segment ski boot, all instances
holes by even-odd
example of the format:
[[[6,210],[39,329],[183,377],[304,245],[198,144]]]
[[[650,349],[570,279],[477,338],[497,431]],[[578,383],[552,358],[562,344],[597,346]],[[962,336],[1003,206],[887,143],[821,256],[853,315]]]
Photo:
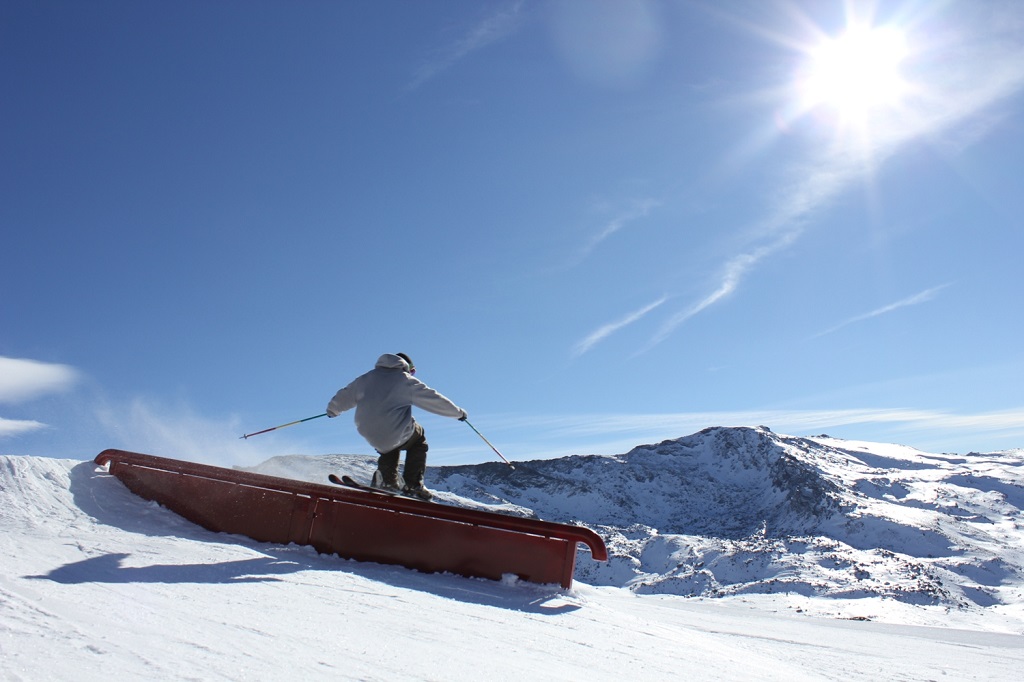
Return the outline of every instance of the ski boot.
[[[391,492],[402,492],[405,487],[404,481],[400,475],[396,472],[389,476],[387,476],[378,469],[374,472],[371,482],[371,487]]]
[[[433,494],[421,484],[419,485],[405,485],[402,494],[406,496],[426,501],[430,501],[433,497]]]

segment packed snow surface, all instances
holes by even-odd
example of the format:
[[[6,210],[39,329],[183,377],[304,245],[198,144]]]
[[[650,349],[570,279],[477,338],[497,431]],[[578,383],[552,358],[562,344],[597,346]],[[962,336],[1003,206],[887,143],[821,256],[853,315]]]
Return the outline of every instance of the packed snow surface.
[[[580,548],[574,588],[436,575],[318,555],[310,547],[270,545],[205,530],[134,494],[92,462],[0,455],[0,679],[9,680],[199,679],[203,680],[336,679],[397,680],[691,679],[730,680],[1020,679],[1024,646],[1024,452],[933,454],[893,445],[783,436],[764,429],[713,429],[616,456],[581,456],[542,461],[430,468],[427,481],[442,502],[587,525],[605,537],[613,559],[598,563]],[[253,469],[272,475],[322,482],[331,471],[368,478],[373,458],[347,455],[312,457],[295,455],[274,458]]]

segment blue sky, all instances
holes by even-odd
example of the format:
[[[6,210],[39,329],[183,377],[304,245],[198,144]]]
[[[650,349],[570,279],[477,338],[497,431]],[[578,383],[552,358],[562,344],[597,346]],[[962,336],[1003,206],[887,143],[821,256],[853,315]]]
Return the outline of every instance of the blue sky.
[[[943,453],[1024,448],[1024,362],[1021,253],[1024,248],[1024,6],[1000,0],[885,2],[711,1],[315,2],[60,2],[11,0],[0,6],[0,225],[0,453],[89,459],[107,446],[204,461],[252,464],[278,454],[370,453],[347,416],[309,422],[244,441],[239,435],[320,413],[333,393],[387,352],[410,353],[422,379],[468,410],[471,422],[511,460],[621,451],[717,425],[766,425],[782,433],[897,442]],[[496,457],[466,425],[423,413],[434,465],[485,461]]]

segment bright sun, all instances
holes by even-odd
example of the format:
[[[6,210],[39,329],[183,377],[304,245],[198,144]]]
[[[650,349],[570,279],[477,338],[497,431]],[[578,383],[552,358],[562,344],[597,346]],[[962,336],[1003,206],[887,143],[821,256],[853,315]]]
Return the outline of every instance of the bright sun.
[[[810,51],[806,74],[800,83],[804,109],[828,107],[845,123],[862,122],[875,110],[895,107],[906,93],[907,85],[900,73],[900,66],[907,54],[906,40],[902,32],[894,28],[852,28],[839,37],[824,42]]]

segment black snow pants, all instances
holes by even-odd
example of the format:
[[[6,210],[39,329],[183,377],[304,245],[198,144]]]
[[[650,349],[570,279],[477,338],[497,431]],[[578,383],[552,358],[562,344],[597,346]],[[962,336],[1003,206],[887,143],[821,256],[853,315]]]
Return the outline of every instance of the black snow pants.
[[[398,468],[401,450],[407,451],[403,476],[406,485],[414,488],[423,486],[428,447],[423,427],[418,423],[414,423],[414,433],[405,443],[394,449],[383,453],[379,453],[378,464],[378,469],[381,473],[385,483],[392,484],[397,481]]]

